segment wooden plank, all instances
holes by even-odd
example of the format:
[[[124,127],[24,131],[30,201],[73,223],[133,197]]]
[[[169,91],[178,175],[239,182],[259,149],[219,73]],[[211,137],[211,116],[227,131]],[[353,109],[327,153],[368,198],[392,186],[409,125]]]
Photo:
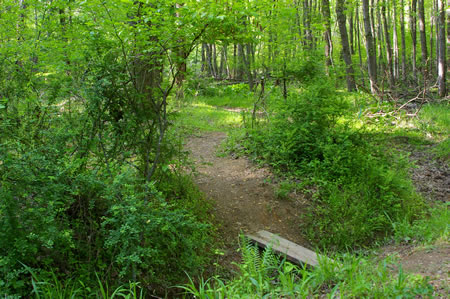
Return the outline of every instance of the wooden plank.
[[[312,266],[318,266],[318,256],[315,252],[308,249],[290,241],[280,237],[274,234],[264,230],[262,230],[253,235],[246,235],[250,240],[254,242],[259,246],[263,248],[270,246],[274,252],[279,254],[286,255],[286,259],[294,263],[301,264],[306,264]]]

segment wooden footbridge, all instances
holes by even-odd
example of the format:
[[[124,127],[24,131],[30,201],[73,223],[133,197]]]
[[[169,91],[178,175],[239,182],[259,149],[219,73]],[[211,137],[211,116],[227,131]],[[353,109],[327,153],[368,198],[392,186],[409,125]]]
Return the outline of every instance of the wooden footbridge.
[[[272,251],[278,254],[285,255],[287,260],[293,263],[301,265],[306,264],[306,265],[314,267],[318,265],[318,259],[323,258],[315,252],[304,247],[283,238],[265,230],[261,230],[254,234],[250,234],[246,235],[249,240],[257,245],[262,248],[270,247]]]

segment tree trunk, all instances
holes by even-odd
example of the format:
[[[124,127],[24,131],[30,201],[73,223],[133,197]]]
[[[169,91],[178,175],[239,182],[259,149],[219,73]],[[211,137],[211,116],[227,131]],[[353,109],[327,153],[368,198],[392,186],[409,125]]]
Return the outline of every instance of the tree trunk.
[[[412,61],[413,75],[415,80],[417,80],[417,68],[416,64],[417,58],[417,26],[416,28],[417,20],[417,0],[411,0],[410,17],[410,23],[412,42]]]
[[[375,43],[378,47],[378,58],[379,68],[378,66],[379,74],[380,72],[384,78],[385,68],[385,63],[383,54],[384,52],[384,46],[383,41],[384,43],[383,32],[383,24],[380,9],[379,3],[385,0],[378,0],[377,5],[376,13],[377,19],[377,43]]]
[[[238,59],[237,66],[236,79],[242,82],[245,69],[245,60],[244,55],[245,55],[244,51],[243,46],[242,44],[238,44],[237,47],[237,61]]]
[[[430,50],[428,59],[429,63],[427,63],[428,67],[429,74],[433,75],[434,71],[434,67],[433,65],[434,63],[433,56],[434,44],[433,46],[434,41],[433,38],[434,30],[435,26],[436,28],[437,31],[437,27],[435,25],[436,23],[436,18],[432,12],[430,15],[430,35],[429,33],[430,39],[429,41],[430,45]],[[432,4],[433,6],[433,10],[437,12],[437,4],[434,0]]]
[[[206,59],[206,44],[204,43],[202,43],[201,52],[201,71],[202,73],[206,72],[207,68]]]
[[[369,12],[369,0],[363,0],[363,17],[365,33],[366,41],[366,45],[368,69],[369,77],[371,92],[376,95],[377,91],[376,87],[377,83],[377,78],[376,55],[374,42],[372,33],[372,29]]]
[[[418,2],[419,8],[418,6],[419,14],[419,21],[420,41],[421,45],[422,61],[422,70],[424,73],[425,80],[427,78],[428,64],[428,58],[427,45],[426,38],[425,17],[424,0],[418,0]]]
[[[324,34],[325,46],[325,51],[326,63],[327,67],[331,66],[332,64],[332,48],[331,27],[331,17],[329,0],[322,0],[322,13],[325,20],[325,30]]]
[[[310,13],[311,15],[311,9],[308,0],[304,0],[303,3],[303,20],[305,31],[305,43],[306,49],[311,50],[312,48],[313,40],[312,42],[311,22],[311,18]]]
[[[445,9],[444,0],[438,0],[439,26],[439,34],[438,38],[439,42],[438,70],[438,76],[439,96],[444,98],[447,94],[446,83],[446,48],[445,41],[446,37],[445,33],[446,13]]]
[[[398,80],[400,72],[399,51],[398,35],[397,30],[397,5],[396,0],[394,0],[393,3],[393,45],[394,65],[394,80]]]
[[[402,78],[403,82],[406,82],[406,50],[405,31],[405,15],[404,4],[404,0],[401,0],[401,13],[400,17],[401,37],[401,45],[402,59],[401,68]]]
[[[355,14],[356,22],[356,33],[358,53],[359,58],[359,62],[361,74],[361,78],[363,86],[365,86],[365,82],[363,68],[362,57],[360,41],[360,31],[362,31],[362,30],[359,17],[359,6],[357,3],[356,12],[356,16]]]
[[[250,91],[253,91],[254,85],[254,81],[253,76],[251,70],[251,46],[252,45],[248,44],[246,46],[246,53],[247,54],[243,53],[243,57],[245,66],[245,71],[247,75],[249,86]]]
[[[206,60],[208,72],[209,77],[210,76],[215,76],[214,70],[212,62],[212,48],[211,44],[205,44],[206,48]]]
[[[233,79],[236,79],[238,76],[238,70],[237,49],[238,48],[237,44],[234,44],[233,47]]]
[[[394,83],[393,62],[393,57],[391,44],[390,39],[389,30],[386,15],[386,5],[388,4],[384,0],[381,11],[382,15],[384,31],[384,35],[386,44],[387,66],[388,66],[389,77],[389,81],[391,85],[391,87]]]
[[[356,88],[354,78],[354,71],[352,65],[351,53],[349,46],[348,35],[346,25],[345,4],[345,0],[337,0],[336,5],[336,12],[339,30],[340,32],[342,47],[342,52],[343,56],[346,66],[346,75],[347,85],[348,91],[354,91]]]
[[[352,55],[355,54],[354,41],[354,23],[353,18],[354,20],[353,13],[353,5],[352,8],[350,12],[349,25],[349,30],[350,46],[350,50]]]
[[[217,54],[216,45],[214,44],[211,45],[212,51],[212,64],[214,72],[214,77],[217,78],[219,77],[218,70],[217,58]]]

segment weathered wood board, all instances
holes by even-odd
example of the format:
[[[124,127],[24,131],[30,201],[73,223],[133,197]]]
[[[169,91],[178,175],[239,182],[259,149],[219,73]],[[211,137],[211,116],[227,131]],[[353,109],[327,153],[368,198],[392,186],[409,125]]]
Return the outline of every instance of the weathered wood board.
[[[248,238],[259,246],[263,248],[270,246],[274,252],[279,254],[286,255],[286,259],[293,263],[300,264],[306,264],[312,266],[318,266],[318,256],[315,252],[301,246],[267,231],[262,230],[253,235],[246,235]]]

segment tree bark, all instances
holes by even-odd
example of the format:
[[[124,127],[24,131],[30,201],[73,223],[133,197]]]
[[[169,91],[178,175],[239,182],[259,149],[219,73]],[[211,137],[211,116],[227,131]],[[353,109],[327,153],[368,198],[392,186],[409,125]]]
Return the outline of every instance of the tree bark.
[[[424,0],[418,0],[419,20],[420,44],[421,42],[422,63],[422,70],[424,73],[425,80],[427,78],[428,64],[428,54],[427,49],[426,32],[426,28],[425,17]]]
[[[359,15],[359,6],[357,3],[355,16],[356,20],[356,39],[358,51],[359,61],[360,68],[361,74],[361,78],[363,86],[365,86],[365,81],[364,77],[362,57],[360,41],[360,31],[362,31]]]
[[[387,65],[388,67],[389,77],[389,81],[391,85],[391,87],[394,83],[393,61],[393,55],[388,25],[386,15],[386,5],[387,5],[386,1],[384,1],[382,6],[381,11],[383,22],[384,34],[386,46]]]
[[[331,16],[329,0],[322,0],[322,13],[325,20],[325,30],[324,34],[325,46],[325,51],[326,63],[327,67],[331,66],[332,64],[332,48],[331,27]]]
[[[350,50],[352,55],[355,54],[354,39],[354,27],[353,6],[352,7],[350,12],[349,25],[349,30],[350,46]]]
[[[339,29],[341,38],[342,48],[342,52],[343,56],[346,66],[346,75],[347,87],[348,91],[354,91],[356,88],[354,77],[354,72],[352,64],[351,54],[349,45],[348,36],[346,25],[345,4],[346,0],[337,0],[336,5],[336,12]]]
[[[250,91],[253,91],[254,85],[254,81],[253,76],[251,70],[251,45],[249,44],[247,44],[245,48],[246,48],[246,53],[243,53],[243,57],[245,66],[245,71],[247,75],[249,86]]]
[[[366,45],[368,69],[369,77],[371,92],[376,95],[377,91],[376,87],[377,83],[377,78],[376,55],[374,42],[372,33],[372,29],[370,16],[369,11],[369,0],[363,0],[363,15],[364,27],[365,31]]]
[[[402,78],[405,83],[406,79],[406,50],[405,31],[405,17],[404,0],[401,0],[401,13],[400,18],[401,38],[401,53],[402,57],[401,70]]]
[[[417,0],[411,0],[410,15],[410,23],[412,42],[412,61],[413,75],[415,80],[417,80],[417,64],[416,66],[417,60],[417,8]]]
[[[383,53],[384,53],[384,49],[383,24],[381,15],[381,11],[379,3],[385,0],[377,0],[377,7],[376,11],[377,23],[377,37],[375,45],[378,47],[378,67],[379,73],[381,73],[384,78],[385,64]]]
[[[217,56],[217,52],[215,43],[211,45],[212,53],[212,65],[214,72],[214,77],[217,78],[219,77],[218,71]]]
[[[439,26],[439,34],[438,38],[439,42],[438,71],[438,89],[440,97],[444,97],[447,95],[446,82],[446,47],[445,42],[446,36],[445,32],[446,14],[444,0],[438,0]]]
[[[311,50],[312,48],[313,42],[312,38],[311,25],[311,15],[310,17],[311,12],[311,8],[308,0],[304,0],[303,3],[303,19],[305,34],[305,43],[306,49]]]
[[[206,44],[204,43],[202,43],[201,50],[201,71],[202,73],[206,72],[207,68],[206,61],[206,53],[205,55],[206,49]]]
[[[393,0],[393,45],[394,65],[394,80],[397,80],[399,77],[400,71],[399,50],[398,36],[397,29],[397,4],[396,0]]]

